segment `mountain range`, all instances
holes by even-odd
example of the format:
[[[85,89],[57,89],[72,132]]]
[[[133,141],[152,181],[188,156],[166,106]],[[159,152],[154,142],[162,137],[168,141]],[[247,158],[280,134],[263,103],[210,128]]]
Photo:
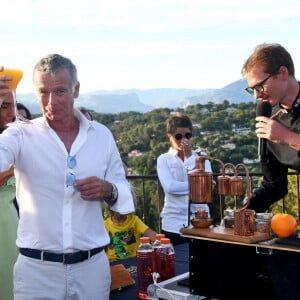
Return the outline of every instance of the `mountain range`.
[[[99,90],[81,94],[75,101],[75,107],[84,107],[92,111],[100,113],[117,113],[130,111],[134,111],[144,113],[154,109],[167,107],[173,109],[180,108],[184,108],[189,105],[202,104],[207,104],[208,102],[221,103],[226,100],[230,103],[237,103],[253,101],[253,96],[249,95],[245,90],[247,83],[246,79],[241,79],[219,89],[214,89],[210,88],[206,89],[165,88],[150,89],[144,90],[135,89],[111,90]],[[41,113],[35,93],[17,94],[17,100],[27,106],[33,114],[37,114]]]

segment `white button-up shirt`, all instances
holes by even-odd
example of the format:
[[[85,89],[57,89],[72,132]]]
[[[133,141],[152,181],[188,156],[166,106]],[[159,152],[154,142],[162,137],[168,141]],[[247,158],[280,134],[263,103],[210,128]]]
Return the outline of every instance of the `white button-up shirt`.
[[[162,229],[168,232],[179,233],[181,228],[188,225],[189,189],[188,172],[196,168],[196,162],[197,154],[194,150],[191,156],[183,161],[178,156],[178,151],[171,147],[168,152],[160,155],[157,160],[157,173],[165,194],[164,202],[164,206],[161,213]],[[195,212],[196,208],[203,207],[209,212],[209,208],[207,204],[192,204],[190,208],[192,212]],[[211,165],[209,160],[205,160],[205,171],[211,172]]]
[[[33,120],[28,124],[11,126],[0,135],[0,171],[6,170],[11,163],[15,163],[16,191],[20,212],[17,240],[18,247],[46,250],[56,252],[71,252],[79,250],[87,250],[109,244],[109,237],[105,229],[102,214],[101,201],[86,201],[80,197],[80,193],[73,186],[67,186],[66,180],[68,173],[72,173],[79,179],[95,176],[113,183],[118,187],[118,199],[112,209],[121,213],[128,213],[134,211],[134,206],[129,184],[125,177],[123,165],[114,139],[108,128],[97,122],[87,120],[79,111],[73,110],[80,123],[79,132],[68,154],[63,143],[55,132],[48,124],[44,116]],[[66,161],[69,155],[76,159],[76,166],[70,170]]]

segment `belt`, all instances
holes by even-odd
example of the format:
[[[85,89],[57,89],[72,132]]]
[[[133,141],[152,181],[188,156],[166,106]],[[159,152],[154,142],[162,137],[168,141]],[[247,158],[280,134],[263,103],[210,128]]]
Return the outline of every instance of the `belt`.
[[[100,248],[95,248],[91,250],[85,251],[80,251],[72,253],[61,253],[61,254],[49,252],[42,250],[33,249],[27,248],[20,248],[20,253],[25,256],[36,259],[55,262],[58,262],[66,264],[73,264],[81,262],[101,252],[104,248],[105,247],[98,247]]]

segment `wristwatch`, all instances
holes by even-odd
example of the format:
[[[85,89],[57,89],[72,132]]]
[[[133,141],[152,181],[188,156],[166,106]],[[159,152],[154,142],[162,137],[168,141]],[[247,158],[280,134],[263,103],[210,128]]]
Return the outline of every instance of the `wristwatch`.
[[[118,197],[118,190],[115,184],[112,184],[112,195],[111,199],[113,202],[113,204],[117,201]]]
[[[106,198],[102,199],[110,206],[113,206],[116,202],[118,198],[118,190],[115,184],[112,183],[112,185],[111,198]]]

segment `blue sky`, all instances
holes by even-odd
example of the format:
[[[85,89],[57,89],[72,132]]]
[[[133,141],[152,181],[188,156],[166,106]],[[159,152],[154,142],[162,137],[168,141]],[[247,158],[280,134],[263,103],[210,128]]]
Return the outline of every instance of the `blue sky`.
[[[300,76],[300,9],[299,0],[258,0],[241,1],[222,0],[71,0],[12,0],[1,2],[0,33],[0,64],[9,67],[24,68],[24,76],[18,87],[18,92],[22,93],[34,91],[31,81],[31,75],[34,64],[42,57],[50,53],[59,53],[68,57],[77,65],[82,93],[102,89],[106,90],[136,88],[140,89],[161,88],[220,88],[242,78],[240,70],[244,61],[257,45],[264,42],[277,42],[285,46],[294,59],[296,75]]]

